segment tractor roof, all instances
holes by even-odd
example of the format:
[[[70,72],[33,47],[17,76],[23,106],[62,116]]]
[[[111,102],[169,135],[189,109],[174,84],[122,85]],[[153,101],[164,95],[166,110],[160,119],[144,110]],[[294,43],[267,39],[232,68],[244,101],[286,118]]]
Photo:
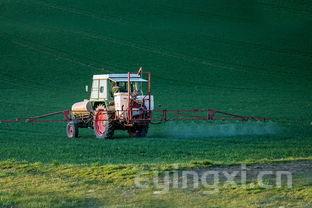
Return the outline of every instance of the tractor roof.
[[[128,74],[104,74],[102,75],[93,75],[93,79],[95,80],[100,79],[107,79],[111,80],[115,82],[127,82],[128,80]],[[135,82],[146,82],[148,81],[144,79],[139,76],[141,75],[135,74],[130,74],[130,81]]]

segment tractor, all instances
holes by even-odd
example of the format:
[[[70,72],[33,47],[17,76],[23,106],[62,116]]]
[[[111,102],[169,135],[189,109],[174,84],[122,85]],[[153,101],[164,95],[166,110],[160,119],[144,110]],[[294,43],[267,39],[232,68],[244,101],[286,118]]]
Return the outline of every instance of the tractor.
[[[138,73],[112,74],[107,74],[93,75],[92,85],[90,94],[90,98],[72,105],[71,110],[67,116],[69,117],[66,129],[67,137],[70,138],[74,138],[78,137],[80,128],[92,128],[96,137],[102,139],[112,139],[115,131],[118,130],[123,130],[128,132],[129,136],[134,137],[144,137],[147,135],[149,126],[154,108],[154,99],[151,93],[151,73],[143,73],[141,68]],[[147,76],[147,80],[143,78],[143,75]],[[86,92],[88,88],[86,85]]]

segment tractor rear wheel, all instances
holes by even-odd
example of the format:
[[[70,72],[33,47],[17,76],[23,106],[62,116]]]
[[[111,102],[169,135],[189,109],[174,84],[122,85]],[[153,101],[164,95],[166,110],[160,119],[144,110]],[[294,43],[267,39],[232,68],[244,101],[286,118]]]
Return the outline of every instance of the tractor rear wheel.
[[[96,138],[103,139],[112,139],[114,134],[114,130],[111,117],[112,117],[108,112],[106,108],[102,105],[99,105],[96,109],[94,115],[93,126],[96,137]]]
[[[129,136],[132,137],[146,137],[148,132],[148,125],[141,125],[143,126],[138,126],[130,128],[128,131]]]
[[[78,138],[79,134],[79,129],[77,123],[75,121],[72,121],[68,122],[68,123],[66,127],[66,130],[67,136],[69,139]]]

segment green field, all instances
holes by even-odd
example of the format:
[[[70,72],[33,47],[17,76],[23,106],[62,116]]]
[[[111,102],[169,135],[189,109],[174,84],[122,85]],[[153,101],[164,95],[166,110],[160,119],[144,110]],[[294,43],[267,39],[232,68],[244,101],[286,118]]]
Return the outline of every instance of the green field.
[[[296,1],[260,0],[251,1],[201,0],[194,1],[188,0],[129,1],[115,0],[74,1],[48,0],[0,0],[0,120],[31,116],[68,109],[76,102],[90,97],[84,90],[86,85],[90,85],[93,74],[120,73],[135,71],[140,67],[152,72],[152,89],[156,104],[169,109],[213,108],[238,114],[268,117],[274,120],[265,124],[249,123],[244,125],[237,123],[227,125],[210,123],[181,122],[151,126],[148,138],[129,139],[124,132],[117,133],[115,140],[109,141],[96,140],[91,130],[83,129],[78,140],[67,140],[64,123],[41,124],[20,123],[16,124],[0,123],[0,207],[152,207],[182,207],[312,207],[312,182],[305,182],[305,177],[299,177],[293,189],[245,189],[241,187],[234,189],[224,187],[219,195],[208,198],[186,190],[175,190],[165,195],[153,195],[153,190],[137,190],[133,184],[133,177],[142,170],[169,169],[176,163],[183,169],[215,165],[224,166],[241,163],[270,163],[278,161],[311,160],[312,156],[312,12],[312,2],[305,0]]]

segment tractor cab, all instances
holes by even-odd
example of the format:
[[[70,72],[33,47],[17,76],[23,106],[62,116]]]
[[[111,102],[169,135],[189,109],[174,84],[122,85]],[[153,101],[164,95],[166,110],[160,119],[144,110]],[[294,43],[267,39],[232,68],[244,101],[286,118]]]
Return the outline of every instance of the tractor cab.
[[[138,74],[132,74],[114,74],[94,75],[93,78],[90,99],[90,101],[94,103],[93,105],[95,106],[99,103],[103,103],[104,101],[106,107],[112,109],[110,110],[122,111],[127,109],[129,104],[143,104],[139,107],[145,107],[146,109],[153,110],[154,105],[153,104],[152,95],[151,98],[151,104],[149,101],[149,88],[150,86],[148,80],[144,79]],[[146,102],[142,103],[144,99]]]
[[[92,86],[91,90],[90,101],[98,102],[102,102],[105,101],[105,102],[114,100],[114,94],[119,93],[128,93],[129,89],[131,94],[135,95],[133,94],[137,93],[139,95],[143,95],[143,90],[144,86],[143,85],[147,83],[147,80],[140,77],[140,75],[134,74],[130,74],[129,80],[128,78],[128,74],[106,74],[104,75],[94,75],[93,78]],[[129,84],[127,84],[130,83],[130,87]]]

